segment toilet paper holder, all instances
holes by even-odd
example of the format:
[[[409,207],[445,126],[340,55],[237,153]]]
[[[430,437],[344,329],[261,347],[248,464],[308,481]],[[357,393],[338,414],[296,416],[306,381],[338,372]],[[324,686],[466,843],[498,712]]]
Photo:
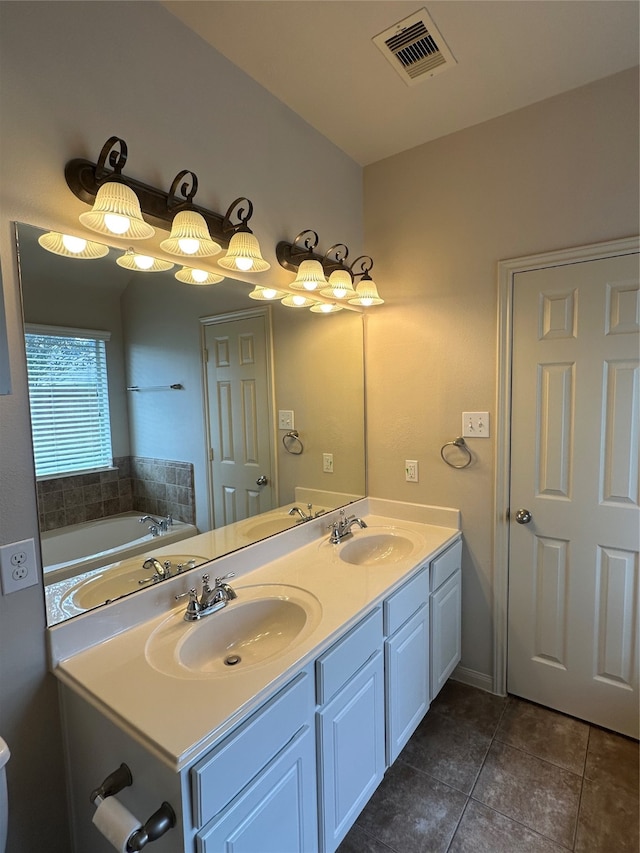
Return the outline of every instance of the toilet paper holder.
[[[132,833],[127,842],[127,852],[134,853],[140,851],[149,843],[158,839],[176,825],[176,816],[174,810],[168,802],[164,801],[161,805],[148,819],[141,827]],[[97,807],[106,798],[117,794],[124,788],[133,785],[133,779],[130,768],[123,762],[119,767],[106,777],[100,786],[91,793],[90,798],[91,803]]]

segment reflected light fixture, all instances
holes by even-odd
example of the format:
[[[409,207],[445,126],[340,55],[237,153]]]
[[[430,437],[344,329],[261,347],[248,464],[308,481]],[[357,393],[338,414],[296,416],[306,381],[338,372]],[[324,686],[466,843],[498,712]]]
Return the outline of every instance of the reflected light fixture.
[[[49,232],[42,235],[38,238],[38,242],[45,250],[64,257],[82,259],[97,259],[106,256],[109,250],[108,246],[71,235],[55,232]]]
[[[295,293],[287,296],[281,300],[281,304],[287,307],[301,308],[306,307],[310,307],[318,303],[316,302],[318,301],[302,293]]]
[[[175,278],[183,283],[191,285],[208,285],[218,283],[224,280],[224,276],[208,271],[183,266],[182,269],[175,273]]]
[[[226,269],[253,272],[261,272],[270,269],[270,264],[262,257],[259,242],[247,224],[253,213],[253,204],[248,198],[240,197],[231,204],[225,215],[223,226],[224,232],[234,231],[225,256],[218,260],[218,264]],[[237,206],[236,214],[240,222],[233,225],[231,218]],[[246,209],[240,205],[246,203]]]
[[[256,285],[253,291],[247,295],[252,299],[262,301],[270,301],[282,299],[286,294],[273,288],[265,287]]]
[[[116,263],[120,266],[127,269],[139,272],[159,272],[168,270],[173,268],[174,264],[167,261],[161,260],[145,254],[136,252],[133,248],[129,248],[125,253],[116,259]]]
[[[344,306],[337,303],[321,302],[322,303],[317,303],[311,306],[310,310],[315,313],[327,314],[331,313],[335,313],[339,311],[343,310]]]

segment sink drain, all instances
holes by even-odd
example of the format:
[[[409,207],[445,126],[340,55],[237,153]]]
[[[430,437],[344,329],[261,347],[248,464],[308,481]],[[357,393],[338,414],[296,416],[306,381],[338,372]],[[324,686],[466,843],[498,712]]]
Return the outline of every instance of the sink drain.
[[[241,657],[236,654],[231,654],[226,657],[224,661],[225,665],[230,666],[234,666],[241,662]]]

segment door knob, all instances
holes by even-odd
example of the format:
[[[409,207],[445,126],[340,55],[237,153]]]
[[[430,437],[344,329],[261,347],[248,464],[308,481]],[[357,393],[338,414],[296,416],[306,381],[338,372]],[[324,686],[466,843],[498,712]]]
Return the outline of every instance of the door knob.
[[[267,479],[266,475],[262,474],[256,481],[256,484],[260,486],[265,485],[268,483],[268,479]]]
[[[528,524],[532,519],[532,515],[528,509],[519,509],[515,515],[515,519],[517,523],[522,524]]]

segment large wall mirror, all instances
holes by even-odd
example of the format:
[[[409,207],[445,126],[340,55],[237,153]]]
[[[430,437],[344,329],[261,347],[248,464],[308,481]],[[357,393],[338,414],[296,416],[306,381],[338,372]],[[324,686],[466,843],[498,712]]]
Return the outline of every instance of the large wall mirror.
[[[323,315],[247,298],[254,284],[227,279],[216,285],[194,286],[176,281],[175,269],[160,273],[135,273],[116,265],[122,250],[112,249],[98,260],[69,259],[44,250],[38,242],[43,230],[20,223],[16,230],[30,376],[32,421],[43,437],[36,448],[38,505],[49,625],[130,593],[142,590],[164,578],[287,529],[305,518],[346,504],[366,494],[364,410],[364,320],[362,314],[349,310]],[[77,440],[79,427],[49,423],[51,404],[69,393],[71,365],[84,364],[87,341],[105,354],[108,396],[109,460],[83,471],[74,470],[78,460],[69,457],[68,470],[47,474],[51,444],[64,459],[66,435]]]

